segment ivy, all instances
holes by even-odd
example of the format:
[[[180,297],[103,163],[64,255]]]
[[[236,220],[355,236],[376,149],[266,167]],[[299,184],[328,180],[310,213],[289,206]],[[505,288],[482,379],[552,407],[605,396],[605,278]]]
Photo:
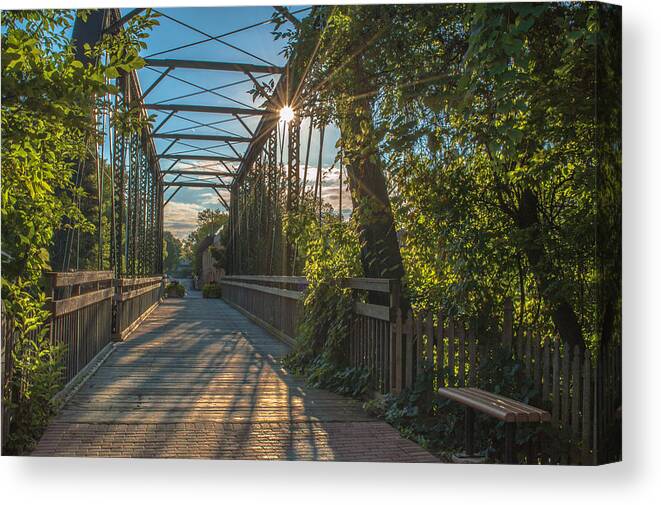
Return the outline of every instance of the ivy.
[[[39,435],[52,411],[51,396],[61,385],[61,357],[64,350],[48,340],[44,326],[48,317],[41,275],[51,268],[50,255],[54,232],[64,226],[90,233],[95,228],[76,202],[86,195],[74,182],[78,162],[93,155],[93,147],[99,134],[92,126],[93,112],[105,106],[101,97],[118,92],[111,80],[122,72],[128,72],[143,66],[138,51],[145,46],[145,34],[156,22],[151,11],[134,18],[117,34],[105,34],[97,46],[84,48],[90,63],[78,61],[68,38],[77,12],[70,10],[3,11],[2,50],[2,282],[3,315],[12,331],[5,337],[13,364],[4,378],[2,393],[10,429],[5,449],[14,454],[28,451]],[[145,126],[137,111],[114,115],[115,127],[125,130]],[[80,11],[82,18],[89,12]]]
[[[290,227],[296,225],[301,232],[298,239],[298,246],[304,249],[305,266],[304,273],[309,283],[303,305],[294,349],[283,361],[285,366],[294,373],[304,375],[311,385],[358,397],[366,393],[370,377],[365,370],[351,368],[346,352],[354,299],[351,290],[341,287],[338,279],[356,276],[360,272],[359,253],[360,249],[355,221],[341,222],[331,216],[320,226],[314,218],[308,220],[300,216],[290,219]]]

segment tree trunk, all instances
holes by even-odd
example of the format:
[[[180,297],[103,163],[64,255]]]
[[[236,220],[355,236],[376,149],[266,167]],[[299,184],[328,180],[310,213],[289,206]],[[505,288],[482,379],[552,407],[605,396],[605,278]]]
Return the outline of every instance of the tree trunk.
[[[563,342],[573,348],[578,345],[582,351],[585,346],[580,326],[575,311],[567,299],[551,287],[555,276],[548,262],[542,241],[538,210],[538,198],[530,188],[525,188],[522,193],[517,215],[517,225],[519,229],[528,233],[523,248],[539,287],[539,291],[551,306],[551,316],[554,324]]]
[[[404,269],[387,190],[387,186],[374,136],[371,99],[365,94],[365,88],[369,80],[362,70],[361,58],[357,57],[352,65],[354,74],[354,98],[344,115],[341,127],[343,145],[354,213],[357,218],[359,236],[361,247],[361,262],[366,277],[402,279],[404,275]]]

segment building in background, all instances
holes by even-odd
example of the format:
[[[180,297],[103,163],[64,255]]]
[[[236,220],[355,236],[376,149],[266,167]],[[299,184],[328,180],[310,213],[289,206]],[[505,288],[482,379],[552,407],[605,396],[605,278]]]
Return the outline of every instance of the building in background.
[[[197,253],[199,258],[198,277],[195,283],[195,288],[200,289],[206,284],[218,281],[221,276],[225,275],[224,263],[225,253],[225,246],[222,239],[224,229],[223,225],[213,236],[209,236],[200,246]]]

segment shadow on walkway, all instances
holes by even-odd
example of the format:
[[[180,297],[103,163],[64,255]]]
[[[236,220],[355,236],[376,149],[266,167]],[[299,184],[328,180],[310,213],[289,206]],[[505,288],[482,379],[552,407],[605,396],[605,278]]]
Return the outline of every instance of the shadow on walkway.
[[[286,346],[222,301],[188,296],[182,299],[169,299],[162,303],[125,342],[118,344],[114,352],[70,400],[49,426],[32,455],[44,456],[151,457],[186,458],[426,462],[439,461],[412,441],[401,438],[397,431],[384,422],[366,416],[358,402],[329,392],[308,387],[279,366],[277,359],[289,350]]]

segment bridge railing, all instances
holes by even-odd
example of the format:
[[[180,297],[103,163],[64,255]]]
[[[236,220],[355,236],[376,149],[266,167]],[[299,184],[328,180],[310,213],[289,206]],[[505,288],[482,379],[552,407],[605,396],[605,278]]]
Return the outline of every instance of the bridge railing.
[[[65,382],[70,382],[112,339],[112,310],[114,290],[113,285],[113,271],[84,271],[66,273],[54,272],[48,274],[51,292],[49,331],[50,340],[54,343],[61,343],[65,345]]]
[[[551,412],[553,425],[570,441],[568,450],[552,446],[539,448],[546,462],[593,464],[599,457],[611,460],[619,458],[618,445],[602,441],[598,448],[596,434],[608,433],[617,438],[621,412],[621,344],[614,343],[599,350],[595,360],[589,350],[570,349],[554,334],[542,335],[530,328],[514,326],[512,300],[506,300],[503,307],[502,336],[478,332],[474,321],[465,321],[440,313],[414,313],[400,309],[400,287],[397,280],[354,278],[337,281],[356,292],[355,301],[346,352],[350,366],[369,369],[373,392],[396,393],[414,385],[419,378],[426,377],[430,393],[440,387],[479,387],[494,380],[493,363],[502,352],[517,359],[522,372],[532,387],[531,404]],[[267,328],[293,342],[307,282],[301,277],[227,276],[220,280],[224,299]],[[370,299],[380,299],[380,303],[366,303]]]
[[[396,372],[394,360],[397,355],[395,344],[398,340],[396,333],[398,329],[396,316],[400,301],[400,281],[392,279],[351,278],[341,281],[345,287],[352,289],[355,293],[355,298],[349,338],[347,342],[347,353],[350,365],[354,367],[360,367],[369,370],[373,390],[384,394],[392,391],[397,387]],[[371,303],[367,301],[375,295],[380,299],[382,303]],[[401,334],[401,324],[399,328]]]
[[[388,279],[349,278],[338,280],[343,286],[356,292],[349,338],[345,350],[350,366],[368,368],[373,382],[372,388],[383,393],[390,391],[395,379],[391,359],[393,352],[392,342],[396,340],[393,336],[396,319],[396,309],[399,305],[400,293],[399,281]],[[219,281],[222,287],[222,298],[287,343],[293,346],[302,308],[301,303],[309,282],[303,277],[242,275],[244,276],[223,276]],[[380,294],[383,304],[366,302],[375,293]]]
[[[163,277],[150,277],[114,279],[113,271],[79,271],[75,272],[50,272],[46,274],[48,289],[48,307],[50,314],[45,326],[50,342],[64,344],[63,368],[63,382],[66,386],[115,340],[123,340],[162,299],[164,290]],[[12,352],[16,335],[13,321],[6,313],[3,302],[1,310],[0,332],[2,339],[1,367],[3,384],[8,384],[14,372]],[[9,431],[11,421],[7,404],[2,405],[2,437],[3,447]],[[26,338],[36,340],[43,328],[27,333]]]
[[[45,325],[51,342],[64,344],[65,348],[63,361],[64,369],[64,384],[68,383],[79,373],[107,346],[114,340],[122,339],[139,324],[148,312],[156,306],[163,296],[163,280],[161,276],[155,277],[114,279],[113,271],[81,271],[77,272],[51,272],[47,273],[50,318]],[[13,369],[11,357],[14,335],[13,321],[6,316],[3,303],[1,328],[2,338],[2,368],[3,380],[7,381]],[[37,338],[40,329],[29,333],[28,338]]]
[[[116,291],[115,298],[115,317],[114,338],[119,341],[124,340],[129,333],[133,331],[158,304],[163,297],[164,291],[164,277],[160,276],[121,278],[115,280]]]
[[[304,277],[238,275],[240,276],[224,276],[219,281],[222,287],[222,295],[223,299],[290,345],[293,345],[300,316],[300,302],[309,283]]]

